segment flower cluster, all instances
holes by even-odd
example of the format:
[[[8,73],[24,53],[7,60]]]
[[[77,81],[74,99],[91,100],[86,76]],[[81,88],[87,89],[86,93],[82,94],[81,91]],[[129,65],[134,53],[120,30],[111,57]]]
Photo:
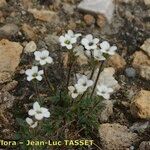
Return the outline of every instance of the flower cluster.
[[[69,93],[72,97],[73,98],[79,97],[77,96],[80,95],[84,93],[87,89],[93,85],[93,81],[88,79],[87,76],[79,74],[75,75],[77,76],[77,82],[74,86],[70,86],[68,87],[69,91]]]
[[[34,117],[33,119],[32,119],[28,117],[26,119],[27,124],[28,123],[31,128],[33,128],[37,127],[38,123],[38,121],[39,121],[45,118],[49,118],[50,117],[50,113],[47,108],[43,107],[40,106],[38,102],[35,102],[33,105],[33,109],[31,109],[28,111],[28,115]]]
[[[53,59],[49,56],[49,52],[48,50],[45,50],[41,51],[35,51],[34,53],[36,62],[37,60],[41,66],[48,64],[52,64],[53,63]],[[27,80],[30,81],[34,79],[38,79],[36,80],[41,81],[43,77],[41,76],[45,73],[44,72],[43,70],[38,70],[38,66],[32,66],[32,67],[31,69],[27,69],[25,72],[25,73],[27,76]]]

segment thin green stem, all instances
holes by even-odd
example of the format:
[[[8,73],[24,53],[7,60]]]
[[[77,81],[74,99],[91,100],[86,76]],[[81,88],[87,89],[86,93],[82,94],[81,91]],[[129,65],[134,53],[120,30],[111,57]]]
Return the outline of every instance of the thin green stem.
[[[100,74],[101,73],[104,62],[103,60],[100,64],[99,69],[96,80],[94,84],[94,86],[92,92],[90,96],[91,99],[93,95],[96,87],[97,85],[97,84]]]

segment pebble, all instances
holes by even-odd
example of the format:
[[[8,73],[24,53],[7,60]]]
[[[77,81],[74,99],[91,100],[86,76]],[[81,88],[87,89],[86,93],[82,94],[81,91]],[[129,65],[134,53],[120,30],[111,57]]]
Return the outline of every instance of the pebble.
[[[144,51],[150,56],[150,38],[145,41],[144,42],[144,43],[140,48]]]
[[[126,76],[130,78],[134,78],[136,75],[136,70],[134,68],[130,67],[128,68],[126,68],[125,71]]]
[[[33,41],[29,41],[31,42],[27,43],[24,49],[24,52],[27,53],[31,53],[35,51],[36,51],[37,47],[35,42]]]
[[[95,23],[95,19],[92,15],[88,14],[85,14],[87,15],[84,15],[84,20],[87,25],[91,25]]]
[[[97,20],[96,22],[99,27],[102,28],[104,27],[106,23],[106,19],[104,15],[98,15]]]

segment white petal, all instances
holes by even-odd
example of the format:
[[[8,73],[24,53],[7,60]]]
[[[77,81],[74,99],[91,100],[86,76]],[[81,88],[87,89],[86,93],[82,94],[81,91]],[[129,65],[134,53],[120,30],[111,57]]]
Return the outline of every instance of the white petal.
[[[38,66],[33,66],[32,69],[33,73],[37,73],[38,71]]]
[[[32,75],[32,73],[33,73],[31,69],[27,69],[25,72],[26,75]]]
[[[86,34],[86,38],[90,43],[93,39],[93,35],[92,34],[88,34],[87,36]]]
[[[74,34],[72,30],[68,30],[68,35],[72,37],[73,35],[74,37]]]
[[[46,60],[46,62],[51,64],[52,62],[53,64],[53,59],[51,57],[47,57]]]
[[[36,79],[39,81],[42,81],[42,76],[38,75],[37,77],[36,75]]]
[[[41,69],[38,73],[39,75],[43,75],[44,73],[43,69],[42,71]]]
[[[34,79],[33,76],[27,76],[27,81],[30,81]]]
[[[79,37],[83,34],[77,33],[79,34],[75,34],[75,37]]]
[[[100,39],[96,38],[92,41],[96,44],[100,41],[98,40]]]
[[[33,128],[37,127],[38,123],[37,121],[29,127]]]
[[[26,120],[26,121],[29,125],[33,124],[33,120],[31,118],[27,117]]]
[[[41,56],[41,52],[40,51],[36,51],[34,52],[35,58],[35,60],[39,61]]]
[[[85,38],[84,37],[81,41],[81,44],[85,46],[90,42]]]
[[[36,111],[40,111],[41,108],[38,102],[35,102],[33,105],[33,109]]]
[[[75,87],[73,86],[69,86],[68,89],[72,94],[75,90]]]
[[[42,112],[44,117],[49,118],[50,116],[50,111],[49,113],[48,109],[45,108],[41,108]]]
[[[92,86],[94,82],[92,80],[88,80],[88,87]]]
[[[48,57],[49,55],[49,51],[48,50],[44,50],[43,49],[42,54],[44,57]]]
[[[68,48],[66,49],[72,49],[72,45],[70,44],[65,46]]]
[[[71,41],[69,41],[73,44],[77,42],[76,36],[75,38],[71,38]]]
[[[106,94],[101,95],[104,97],[104,98],[108,100],[110,97],[110,95],[106,93]]]
[[[77,97],[78,95],[78,93],[72,93],[72,95],[71,95],[73,99]]]
[[[60,36],[59,39],[59,40],[62,44],[65,40],[65,37],[64,36]]]
[[[46,60],[40,60],[40,65],[45,65],[46,64]]]
[[[103,49],[109,49],[110,48],[110,44],[106,41],[102,41],[104,42],[100,43],[100,47]]]
[[[35,118],[38,120],[42,120],[43,118],[44,117],[42,113],[37,113],[39,114],[35,114]]]
[[[36,113],[34,109],[30,109],[28,112],[28,113],[30,116],[34,116]]]

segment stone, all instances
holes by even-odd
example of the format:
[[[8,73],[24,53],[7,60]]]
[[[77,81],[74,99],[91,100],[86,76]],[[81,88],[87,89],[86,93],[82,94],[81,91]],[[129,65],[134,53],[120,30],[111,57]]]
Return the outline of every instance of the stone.
[[[29,25],[24,23],[22,26],[22,30],[25,35],[27,39],[34,40],[36,40],[37,36],[36,31]]]
[[[145,5],[150,5],[150,0],[144,0]]]
[[[98,82],[98,84],[103,84],[111,88],[113,88],[114,91],[116,91],[120,89],[120,85],[119,85],[117,80],[114,78],[115,70],[114,68],[110,67],[106,68],[103,68],[105,69],[101,72]],[[96,77],[97,77],[98,69],[97,69],[94,74],[92,79],[95,81]]]
[[[24,52],[27,53],[31,53],[35,51],[36,51],[37,47],[34,41],[29,41],[31,42],[27,43],[24,49]]]
[[[0,91],[0,106],[1,112],[3,109],[3,111],[12,107],[15,99],[16,98],[9,93],[10,92],[4,91]]]
[[[130,67],[129,67],[125,69],[125,73],[127,77],[132,78],[134,78],[136,75],[136,70],[134,68]]]
[[[97,14],[101,14],[105,16],[110,23],[113,16],[114,10],[114,5],[113,0],[106,0],[108,1],[104,0],[84,0],[78,5],[78,9],[88,12],[94,13]]]
[[[150,150],[150,141],[144,141],[142,142],[141,143],[139,147],[139,150]]]
[[[53,11],[43,9],[39,10],[35,9],[28,9],[28,12],[32,13],[34,17],[35,18],[39,20],[51,23],[53,23],[56,22],[54,23],[58,22],[59,19],[57,18],[59,18],[57,13]]]
[[[7,5],[7,4],[6,0],[0,0],[0,8],[1,8]]]
[[[10,82],[3,87],[2,90],[3,91],[9,91],[7,92],[14,90],[18,84],[18,81],[12,80],[14,81]]]
[[[141,77],[145,78],[146,80],[150,80],[150,66],[141,66],[140,69],[140,73]]]
[[[92,15],[86,14],[88,15],[84,15],[84,20],[87,25],[91,25],[95,23],[95,19]]]
[[[150,125],[150,122],[148,121],[144,122],[137,122],[133,124],[130,128],[131,131],[134,132],[135,132],[135,131],[139,133],[143,133]]]
[[[16,42],[12,42],[6,39],[2,39],[0,42],[0,80],[1,84],[3,81],[3,83],[8,81],[9,79],[10,81],[10,75],[12,75],[15,71],[17,66],[19,65],[20,61],[20,56],[22,52],[23,48],[20,44]]]
[[[4,18],[3,13],[4,12],[0,11],[0,23],[3,23],[5,19]]]
[[[98,15],[97,20],[96,22],[99,27],[102,28],[105,26],[106,22],[106,17],[103,15]]]
[[[68,14],[72,15],[74,12],[75,7],[72,5],[65,3],[64,2],[63,7],[64,11]]]
[[[150,61],[149,57],[145,54],[143,53],[145,52],[139,51],[137,53],[136,51],[133,55],[134,58],[133,59],[132,66],[138,70],[141,77],[145,78],[146,80],[150,80]]]
[[[150,56],[150,38],[145,41],[144,42],[144,43],[140,48],[144,51]],[[150,2],[150,1],[149,0],[149,2]]]
[[[116,54],[112,56],[108,59],[107,63],[109,67],[110,66],[112,67],[117,71],[123,69],[125,67],[126,63],[125,59],[118,54]]]
[[[22,0],[23,6],[25,9],[31,8],[33,5],[32,0]]]
[[[105,100],[104,102],[103,100],[104,108],[101,113],[99,118],[100,120],[100,122],[107,122],[109,118],[113,113],[113,105],[112,101],[108,100]]]
[[[107,123],[105,124],[101,124],[99,128],[99,132],[101,140],[102,145],[102,149],[109,150],[115,150],[126,149],[131,147],[133,143],[138,141],[138,135],[136,133],[132,133],[126,126],[121,125],[117,123],[111,124]]]
[[[139,92],[134,96],[132,101],[130,105],[130,110],[132,115],[137,118],[145,119],[149,120],[150,118],[150,91],[144,90],[142,90]]]
[[[11,38],[11,36],[12,36],[19,32],[19,29],[17,25],[13,24],[7,24],[3,26],[0,28],[0,38]]]

